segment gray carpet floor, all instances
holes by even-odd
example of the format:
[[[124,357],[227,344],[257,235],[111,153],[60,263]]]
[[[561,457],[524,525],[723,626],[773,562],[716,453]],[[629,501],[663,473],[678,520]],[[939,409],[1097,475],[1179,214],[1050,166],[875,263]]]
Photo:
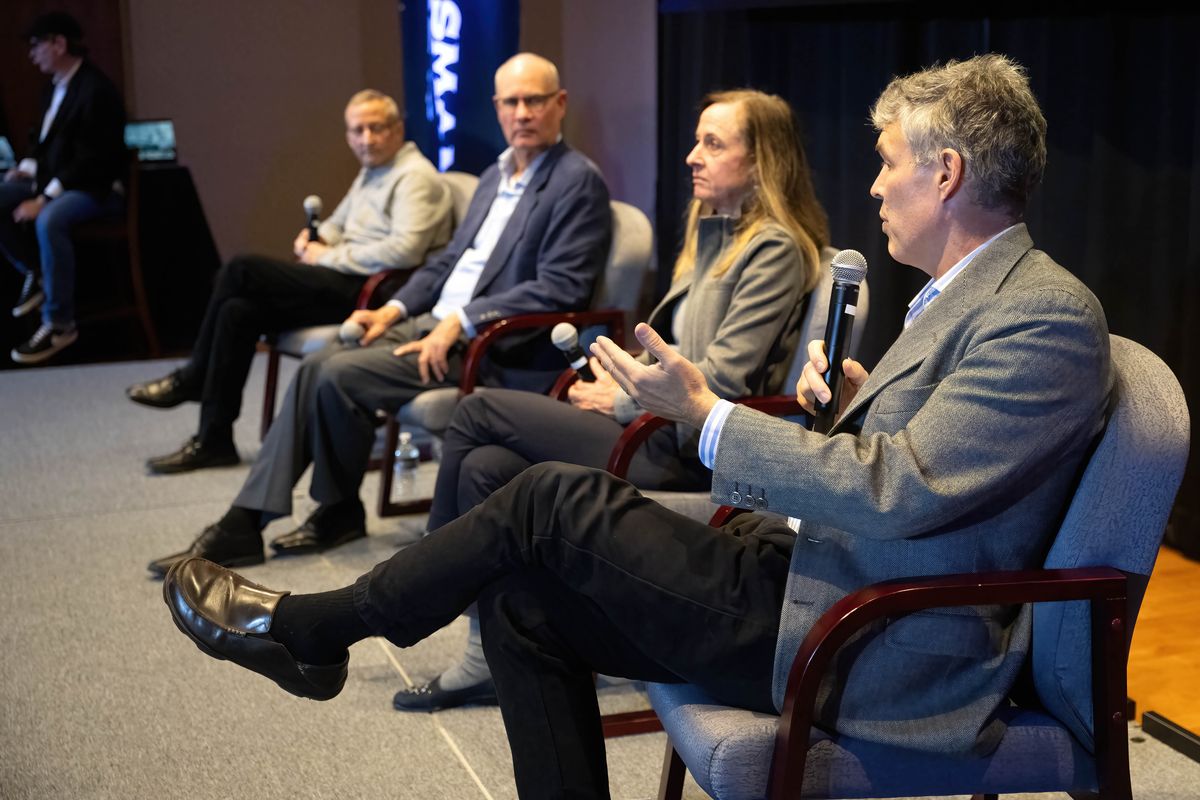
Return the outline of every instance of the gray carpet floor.
[[[166,478],[145,475],[144,458],[173,450],[195,430],[195,407],[161,411],[134,406],[122,396],[125,385],[167,372],[171,361],[0,372],[0,653],[0,799],[28,798],[497,798],[515,798],[508,748],[497,708],[468,708],[429,714],[399,714],[389,703],[396,689],[431,678],[453,662],[466,636],[463,620],[415,647],[402,651],[378,639],[353,647],[350,677],[341,696],[327,703],[300,701],[260,677],[205,656],[176,631],[161,600],[160,585],[144,571],[147,560],[181,548],[224,511],[247,472],[247,465]],[[424,517],[381,519],[369,517],[370,537],[322,556],[271,561],[245,572],[265,585],[310,592],[344,585],[420,535]],[[1200,797],[1200,766],[1131,729],[1135,797],[1167,800]],[[665,738],[654,733],[609,742],[609,763],[613,798],[654,797]],[[262,363],[257,363],[246,393],[247,418],[238,425],[237,438],[245,463],[255,456]],[[617,685],[600,691],[604,710],[626,710],[643,704],[636,687]],[[369,509],[375,504],[377,478],[369,474],[362,493]],[[295,520],[308,510],[301,481]],[[267,530],[272,536],[296,521],[284,519]],[[693,784],[686,796],[703,796]]]

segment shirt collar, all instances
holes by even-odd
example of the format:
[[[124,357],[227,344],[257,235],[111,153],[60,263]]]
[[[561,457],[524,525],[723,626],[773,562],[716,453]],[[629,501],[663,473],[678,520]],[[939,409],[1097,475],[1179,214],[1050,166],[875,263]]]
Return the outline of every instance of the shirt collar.
[[[56,88],[62,87],[64,88],[68,85],[70,81],[78,71],[82,65],[84,59],[80,59],[60,80],[56,80],[52,79],[52,82]]]
[[[502,184],[514,189],[519,188],[524,189],[547,156],[552,148],[547,149],[534,158],[518,180],[513,181],[512,176],[515,170],[515,164],[513,154],[513,148],[507,147],[499,156],[497,160],[499,167],[504,178]],[[556,140],[556,145],[563,140],[561,133]]]
[[[921,302],[928,302],[927,295],[931,299],[942,293],[950,284],[969,264],[973,259],[999,237],[1017,225],[1012,225],[998,232],[969,253],[939,278],[930,280],[916,295],[908,305],[909,310]]]

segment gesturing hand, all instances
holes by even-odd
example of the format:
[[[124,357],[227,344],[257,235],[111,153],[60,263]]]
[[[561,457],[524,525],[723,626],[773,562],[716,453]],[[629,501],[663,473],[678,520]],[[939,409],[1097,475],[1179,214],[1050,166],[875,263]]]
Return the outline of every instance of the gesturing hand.
[[[413,353],[418,353],[418,367],[422,383],[429,383],[431,374],[439,381],[444,381],[448,370],[448,354],[451,348],[457,341],[462,329],[458,314],[449,314],[438,323],[430,333],[421,339],[401,345],[392,352],[397,356],[403,356]]]
[[[811,340],[807,348],[808,360],[796,385],[796,393],[799,404],[810,414],[815,413],[815,401],[828,402],[831,396],[830,390],[822,376],[828,368],[828,361],[825,355],[825,344],[823,340]],[[847,357],[841,364],[846,380],[841,389],[839,407],[836,412],[839,417],[856,395],[859,388],[868,379],[868,373],[860,363]]]
[[[591,349],[615,381],[646,410],[674,421],[683,422],[697,428],[701,427],[718,398],[707,386],[705,378],[697,367],[674,350],[647,324],[639,323],[635,329],[635,336],[658,362],[651,365],[642,364],[626,353],[607,337],[600,336]]]

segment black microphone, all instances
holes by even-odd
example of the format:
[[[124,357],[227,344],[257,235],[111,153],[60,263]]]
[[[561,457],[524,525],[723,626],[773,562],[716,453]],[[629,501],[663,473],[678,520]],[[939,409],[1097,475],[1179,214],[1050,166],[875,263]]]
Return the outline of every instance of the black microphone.
[[[860,285],[867,272],[866,258],[856,250],[841,250],[833,259],[830,267],[833,280],[824,339],[828,368],[822,376],[830,388],[830,400],[825,403],[816,402],[812,430],[819,433],[826,433],[833,426],[839,405],[844,376],[841,363],[848,355]]]
[[[315,195],[310,195],[303,200],[303,207],[307,217],[307,222],[310,242],[319,242],[318,227],[319,221],[318,217],[322,213],[323,205],[321,198]]]
[[[580,379],[587,382],[594,382],[596,378],[589,364],[586,356],[579,344],[578,333],[575,327],[567,322],[560,322],[551,330],[551,340],[555,347],[561,351],[571,367],[575,370]]]

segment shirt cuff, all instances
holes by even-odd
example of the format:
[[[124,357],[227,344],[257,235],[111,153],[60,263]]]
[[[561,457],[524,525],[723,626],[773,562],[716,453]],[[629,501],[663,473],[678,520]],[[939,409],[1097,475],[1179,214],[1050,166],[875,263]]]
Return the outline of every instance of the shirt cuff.
[[[58,178],[54,178],[46,186],[42,193],[51,199],[54,199],[60,196],[65,190],[62,184]]]
[[[476,335],[476,331],[474,326],[471,322],[466,313],[464,308],[460,307],[456,311],[458,317],[462,326],[462,328],[468,339],[473,339]]]
[[[385,305],[397,308],[401,313],[401,320],[405,319],[409,316],[406,307],[403,302],[397,299],[390,299]]]
[[[37,170],[37,163],[35,159],[29,158],[24,158],[17,164],[17,170],[30,176],[31,177],[36,178]]]
[[[706,419],[701,432],[699,447],[699,456],[703,464],[711,470],[715,470],[715,462],[717,454],[718,442],[724,423],[735,406],[732,402],[722,399],[718,399]]]

